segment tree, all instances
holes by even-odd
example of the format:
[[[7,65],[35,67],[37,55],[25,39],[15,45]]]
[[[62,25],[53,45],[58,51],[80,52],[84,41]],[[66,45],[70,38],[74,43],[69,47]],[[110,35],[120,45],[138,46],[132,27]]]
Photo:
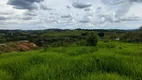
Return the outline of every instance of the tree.
[[[89,34],[87,33],[81,33],[81,36],[87,36]]]
[[[93,33],[89,34],[86,41],[88,47],[89,46],[96,46],[98,41],[96,37],[95,37]]]
[[[99,37],[104,37],[104,33],[103,32],[99,32],[101,33],[98,33]]]

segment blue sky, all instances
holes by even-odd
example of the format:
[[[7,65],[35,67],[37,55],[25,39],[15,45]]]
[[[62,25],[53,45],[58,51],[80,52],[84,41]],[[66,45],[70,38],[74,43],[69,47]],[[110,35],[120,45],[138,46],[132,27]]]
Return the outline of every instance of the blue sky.
[[[68,29],[82,28],[85,29],[135,29],[139,28],[142,24],[142,0],[1,0],[0,3],[0,29],[22,29],[24,30],[33,29],[31,30],[55,28]]]

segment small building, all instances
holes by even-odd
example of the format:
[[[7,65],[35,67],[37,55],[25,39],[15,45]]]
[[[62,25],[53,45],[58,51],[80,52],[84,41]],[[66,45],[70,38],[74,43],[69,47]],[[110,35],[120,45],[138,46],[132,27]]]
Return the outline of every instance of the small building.
[[[121,39],[119,38],[114,39],[117,41],[118,41]]]

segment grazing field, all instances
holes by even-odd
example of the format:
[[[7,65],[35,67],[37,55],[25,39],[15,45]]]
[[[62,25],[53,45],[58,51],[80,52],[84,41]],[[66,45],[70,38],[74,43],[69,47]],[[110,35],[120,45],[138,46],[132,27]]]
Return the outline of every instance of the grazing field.
[[[83,46],[71,45],[67,47],[46,48],[42,49],[25,52],[15,52],[0,54],[0,80],[142,80],[142,44],[117,42],[110,42],[104,43],[99,41],[97,47]]]

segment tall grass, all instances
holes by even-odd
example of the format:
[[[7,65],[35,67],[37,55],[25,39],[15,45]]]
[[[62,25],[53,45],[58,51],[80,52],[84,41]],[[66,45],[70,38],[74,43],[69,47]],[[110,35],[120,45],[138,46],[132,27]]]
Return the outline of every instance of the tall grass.
[[[12,79],[12,76],[6,72],[2,70],[0,70],[0,80],[8,80]]]
[[[49,48],[48,49],[25,52],[19,53],[21,52],[17,52],[2,54],[0,56],[0,80],[141,80],[142,78],[142,59],[141,55],[142,51],[140,49],[142,46],[141,44],[133,44],[118,42],[109,42],[106,44],[100,42],[97,47],[76,46]]]

